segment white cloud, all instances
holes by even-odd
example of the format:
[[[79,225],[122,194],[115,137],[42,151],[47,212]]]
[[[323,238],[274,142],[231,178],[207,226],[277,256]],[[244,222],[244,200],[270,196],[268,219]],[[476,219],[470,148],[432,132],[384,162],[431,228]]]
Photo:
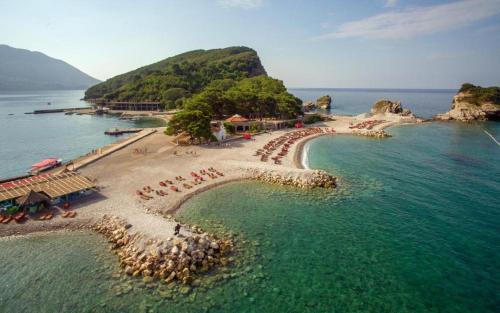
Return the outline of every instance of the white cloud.
[[[335,32],[319,36],[314,39],[339,38],[347,38],[392,39],[411,38],[417,36],[455,29],[468,25],[479,20],[500,14],[500,0],[463,0],[455,2],[439,5],[409,8],[402,10],[395,10],[356,21],[348,22],[341,25]]]
[[[399,0],[387,0],[385,6],[388,7],[393,7],[397,5],[398,1]]]
[[[263,3],[263,0],[217,0],[217,3],[221,6],[227,8],[236,8],[251,9],[260,7]]]

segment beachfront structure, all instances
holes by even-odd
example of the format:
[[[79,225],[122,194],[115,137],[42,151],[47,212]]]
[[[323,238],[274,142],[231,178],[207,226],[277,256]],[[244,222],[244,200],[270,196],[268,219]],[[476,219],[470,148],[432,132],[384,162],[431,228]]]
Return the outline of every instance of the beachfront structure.
[[[276,130],[280,129],[287,128],[290,122],[294,123],[297,120],[284,120],[272,119],[252,120],[245,118],[240,115],[236,114],[224,120],[234,125],[237,132],[242,132],[249,131],[253,124],[257,124],[260,128],[268,130]]]
[[[122,111],[162,111],[163,107],[160,102],[150,101],[109,101],[105,99],[90,99],[86,101],[91,103],[95,106],[97,106],[101,108],[105,108],[109,110]]]
[[[62,201],[66,201],[74,199],[89,192],[95,188],[95,184],[85,177],[71,171],[67,171],[59,174],[42,174],[35,176],[7,181],[0,183],[0,207],[6,208],[13,205],[27,205],[32,206],[56,204]]]

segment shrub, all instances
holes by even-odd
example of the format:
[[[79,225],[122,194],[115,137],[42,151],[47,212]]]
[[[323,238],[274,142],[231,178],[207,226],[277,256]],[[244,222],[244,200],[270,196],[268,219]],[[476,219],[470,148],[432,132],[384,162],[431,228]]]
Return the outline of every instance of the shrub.
[[[304,118],[304,123],[307,124],[312,124],[321,121],[323,121],[323,119],[320,115],[316,114],[312,114],[310,115],[306,115]]]
[[[256,122],[252,122],[254,123],[251,123],[250,128],[250,132],[254,133],[258,133],[258,132],[262,131],[262,127],[261,123]]]
[[[233,134],[236,132],[236,126],[233,124],[229,122],[225,122],[223,123],[224,127],[228,133]]]
[[[287,122],[287,127],[290,128],[294,128],[296,123],[299,121],[297,120],[292,120]]]

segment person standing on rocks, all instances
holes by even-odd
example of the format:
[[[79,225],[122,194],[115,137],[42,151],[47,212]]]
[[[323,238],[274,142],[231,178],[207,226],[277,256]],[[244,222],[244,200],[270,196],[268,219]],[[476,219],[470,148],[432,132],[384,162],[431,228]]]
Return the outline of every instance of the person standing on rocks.
[[[174,235],[179,235],[180,230],[181,226],[180,224],[177,224],[174,229]]]

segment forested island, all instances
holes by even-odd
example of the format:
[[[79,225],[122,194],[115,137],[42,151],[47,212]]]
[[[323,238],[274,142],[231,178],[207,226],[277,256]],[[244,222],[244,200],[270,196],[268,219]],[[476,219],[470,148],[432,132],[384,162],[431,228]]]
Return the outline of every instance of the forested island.
[[[256,52],[252,49],[245,47],[230,47],[225,49],[199,50],[184,53],[115,77],[88,89],[85,95],[86,99],[100,98],[117,101],[160,101],[165,109],[181,109],[170,121],[167,133],[172,134],[187,132],[192,138],[203,139],[211,139],[210,122],[213,118],[220,119],[234,114],[238,114],[252,118],[295,118],[301,111],[302,101],[288,92],[282,81],[268,76]]]

